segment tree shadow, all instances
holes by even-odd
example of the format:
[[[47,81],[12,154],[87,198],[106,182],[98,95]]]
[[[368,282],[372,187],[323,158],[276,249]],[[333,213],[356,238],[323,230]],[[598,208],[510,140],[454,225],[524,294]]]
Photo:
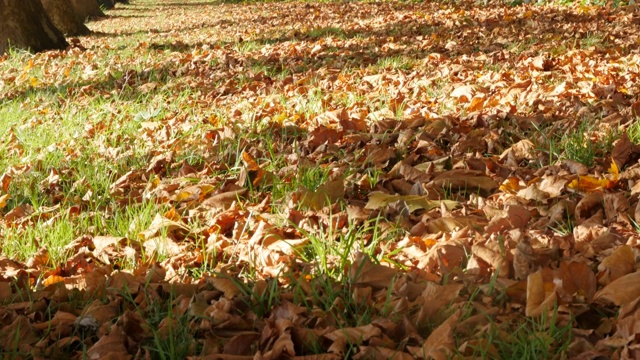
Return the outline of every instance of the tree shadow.
[[[430,53],[437,53],[450,57],[474,56],[502,51],[511,51],[514,47],[519,53],[536,52],[537,56],[537,49],[527,49],[535,45],[546,45],[550,51],[556,46],[561,53],[563,44],[574,41],[577,46],[573,49],[564,49],[564,51],[585,49],[597,53],[608,53],[613,47],[614,42],[606,39],[610,35],[606,29],[588,32],[576,30],[571,39],[567,38],[554,44],[550,39],[563,33],[558,29],[558,18],[563,18],[562,22],[566,27],[580,29],[577,25],[595,22],[603,17],[599,12],[575,14],[567,8],[554,13],[545,13],[535,19],[538,28],[534,29],[527,25],[528,18],[487,19],[476,23],[471,20],[457,24],[437,23],[429,23],[423,19],[416,19],[405,21],[389,21],[383,26],[373,29],[350,29],[338,27],[327,27],[311,29],[303,32],[297,31],[290,35],[275,37],[263,37],[251,40],[260,45],[311,40],[318,40],[324,37],[333,37],[345,40],[358,38],[363,39],[360,45],[352,45],[337,50],[335,55],[326,52],[308,58],[306,63],[316,70],[338,60],[351,60],[352,64],[368,65],[381,58],[400,55],[418,60],[423,59]],[[449,46],[445,43],[435,44],[425,47],[420,44],[420,37],[443,37],[447,33],[462,34],[449,39],[456,42],[458,46]],[[481,45],[474,45],[478,33],[486,34],[489,38],[499,33],[507,41],[489,43]],[[622,57],[639,49],[638,44],[633,44],[627,47],[616,49]],[[313,4],[312,6],[325,11],[338,11],[342,4],[321,4],[327,8]],[[269,16],[259,16],[253,21],[260,22],[268,22],[273,18]],[[267,64],[280,66],[280,59],[266,59]],[[411,9],[413,5],[395,4],[396,9]],[[387,38],[392,38],[393,46],[384,47]]]
[[[151,16],[147,15],[130,15],[115,13],[110,13],[109,12],[108,17],[115,18],[147,18]]]
[[[383,68],[386,60],[396,58],[419,62],[436,53],[459,62],[464,61],[464,57],[496,54],[510,52],[512,47],[545,41],[545,36],[557,36],[557,18],[561,16],[568,27],[598,20],[598,14],[575,14],[561,8],[557,13],[544,14],[535,19],[539,26],[537,32],[531,32],[526,23],[528,19],[487,19],[478,22],[464,21],[457,23],[447,23],[429,22],[423,18],[401,19],[395,18],[378,27],[362,28],[347,28],[335,26],[312,28],[303,31],[295,30],[281,36],[263,35],[247,41],[202,41],[191,43],[176,41],[168,43],[154,42],[149,44],[150,49],[186,53],[202,47],[220,47],[241,52],[243,47],[280,46],[291,46],[304,41],[320,41],[324,38],[347,40],[360,39],[339,47],[326,47],[318,53],[304,53],[265,57],[248,50],[221,65],[232,68],[230,72],[240,76],[253,76],[246,71],[262,72],[268,76],[285,73],[293,75],[326,68],[340,68],[344,70],[363,68],[378,64]],[[108,92],[117,90],[121,96],[136,98],[136,87],[148,82],[162,83],[182,75],[181,64],[168,63],[156,69],[155,78],[150,78],[148,74],[134,74],[136,81],[126,90],[120,91],[117,78],[93,84],[97,90]],[[233,26],[235,21],[222,19],[206,26],[183,26],[177,29],[162,31],[148,29],[116,34],[93,32],[94,37],[114,37],[150,33],[159,34],[177,31],[187,31],[220,26]],[[305,4],[312,12],[317,10],[343,12],[351,4]],[[420,40],[451,33],[461,34],[454,38],[460,46],[450,46],[444,42],[424,42]],[[500,34],[506,41],[473,44],[479,30],[489,37]],[[410,10],[417,11],[425,8],[415,4],[371,5],[383,9],[392,5],[395,10]],[[605,34],[576,32],[576,39],[581,39]],[[253,21],[268,22],[273,15],[257,15]],[[639,49],[637,45],[619,50],[623,56]],[[224,81],[224,76],[207,79],[212,84]],[[219,2],[197,3],[201,6],[218,6]],[[592,51],[606,53],[610,49],[597,47]],[[72,87],[82,87],[90,84],[71,84]],[[201,67],[214,66],[206,64],[194,64]],[[43,89],[40,91],[51,91],[56,89]],[[279,3],[272,3],[275,8]]]
[[[188,7],[199,7],[215,5],[219,5],[221,1],[208,1],[206,2],[198,2],[194,3],[190,2],[164,2],[157,5],[158,6],[163,6]]]

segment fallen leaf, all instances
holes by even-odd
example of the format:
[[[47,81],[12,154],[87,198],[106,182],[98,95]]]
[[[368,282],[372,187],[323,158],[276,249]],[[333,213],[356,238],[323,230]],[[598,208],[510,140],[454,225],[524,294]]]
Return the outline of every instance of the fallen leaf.
[[[610,302],[618,306],[622,306],[640,297],[640,272],[637,271],[632,273],[622,276],[607,285],[596,293],[594,299],[596,301]]]
[[[434,208],[438,208],[443,205],[450,211],[460,205],[457,201],[449,200],[429,200],[427,196],[409,195],[399,195],[385,194],[381,192],[373,192],[369,195],[369,199],[365,207],[367,209],[377,210],[397,201],[404,201],[409,207],[410,212],[421,209],[430,210]]]
[[[447,320],[434,329],[424,343],[422,347],[409,347],[408,349],[415,358],[422,359],[442,359],[442,360],[450,358],[454,351],[455,347],[454,332],[455,328],[458,323],[462,313],[459,309],[451,315]]]
[[[362,253],[358,253],[354,261],[349,270],[349,275],[352,282],[361,285],[367,285],[376,288],[385,288],[390,284],[398,273],[396,270],[382,265],[372,263],[370,258],[366,255]]]
[[[109,358],[130,359],[133,357],[128,353],[124,344],[126,339],[124,335],[117,325],[112,325],[109,334],[103,336],[87,350],[87,355],[89,359],[104,359]]]
[[[556,306],[556,298],[555,285],[552,283],[546,283],[545,284],[541,270],[531,274],[527,278],[526,303],[525,316],[541,316],[546,314]]]
[[[451,170],[435,177],[430,183],[426,185],[428,188],[461,191],[470,194],[479,193],[484,196],[486,196],[490,194],[500,186],[494,181],[494,180],[478,171],[468,170]]]
[[[344,198],[345,191],[344,184],[344,178],[340,177],[339,178],[332,180],[326,182],[314,191],[311,191],[303,187],[298,190],[297,197],[301,206],[304,208],[309,208],[314,210],[318,210],[326,206],[329,206]]]

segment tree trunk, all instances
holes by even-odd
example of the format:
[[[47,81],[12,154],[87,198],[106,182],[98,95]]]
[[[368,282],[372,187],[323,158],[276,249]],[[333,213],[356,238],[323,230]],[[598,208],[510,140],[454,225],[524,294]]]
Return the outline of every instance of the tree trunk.
[[[98,2],[99,6],[103,9],[113,9],[115,5],[115,0],[98,0]]]
[[[105,15],[100,8],[97,0],[71,0],[70,2],[78,15],[83,19],[83,21],[89,17],[101,17]]]
[[[90,30],[84,25],[83,20],[84,20],[77,15],[73,7],[69,6],[68,0],[41,0],[45,11],[56,27],[66,34],[72,36],[89,34]]]
[[[65,49],[68,45],[63,35],[53,24],[45,12],[41,3],[39,0],[0,0],[0,40],[0,54],[4,53],[11,47],[27,49],[36,52],[51,49]]]

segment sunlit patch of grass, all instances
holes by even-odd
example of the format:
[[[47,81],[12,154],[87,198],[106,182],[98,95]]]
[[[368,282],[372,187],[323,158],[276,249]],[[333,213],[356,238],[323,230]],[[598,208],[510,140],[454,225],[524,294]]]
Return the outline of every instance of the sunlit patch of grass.
[[[47,207],[37,208],[31,218],[31,223],[24,228],[16,227],[7,227],[0,230],[0,235],[3,239],[2,249],[3,253],[16,260],[25,261],[35,254],[41,247],[47,249],[50,259],[50,264],[45,264],[53,267],[66,261],[67,257],[72,255],[64,247],[79,236],[87,234],[117,236],[133,240],[137,239],[139,233],[147,229],[155,215],[163,209],[154,204],[148,203],[123,207],[115,206],[110,206],[94,213],[83,213],[77,216],[71,216],[63,214],[53,217],[54,213],[49,211],[55,208]],[[136,264],[132,259],[122,258],[119,266],[130,268]]]
[[[373,68],[379,70],[377,71],[392,70],[409,71],[417,64],[416,60],[405,56],[397,55],[398,56],[383,57],[379,59],[375,65],[373,65]]]
[[[563,151],[563,157],[572,160],[576,161],[590,167],[594,165],[596,158],[605,156],[611,150],[613,142],[617,137],[616,133],[611,131],[601,132],[594,132],[595,128],[586,121],[582,121],[574,131],[570,131],[562,135],[561,144]]]
[[[67,254],[63,247],[77,237],[79,229],[72,220],[64,216],[51,222],[43,220],[39,220],[24,229],[9,228],[5,228],[2,235],[3,240],[2,249],[3,253],[10,257],[18,260],[25,261],[35,254],[40,248],[44,247],[48,251],[51,263],[46,265],[51,265],[63,263],[66,259]]]
[[[264,45],[259,42],[260,41],[251,40],[247,40],[249,41],[244,41],[236,43],[235,47],[235,50],[241,53],[247,53],[255,51],[259,49]]]
[[[283,62],[276,64],[269,64],[258,62],[256,62],[251,65],[251,71],[257,74],[261,72],[270,77],[278,80],[282,80],[288,76],[290,76],[292,72]]]
[[[310,88],[306,95],[298,95],[287,101],[287,103],[293,106],[295,112],[302,115],[307,119],[311,119],[317,115],[318,115],[326,111],[326,105],[324,101],[324,94],[321,88]]]
[[[602,47],[606,45],[604,41],[604,38],[600,35],[592,33],[587,33],[587,35],[583,38],[580,41],[581,48],[585,49],[596,48]]]
[[[344,39],[345,33],[343,29],[336,27],[326,27],[324,28],[317,28],[310,30],[307,34],[308,38],[315,39],[325,37],[336,37],[340,39]]]
[[[533,49],[534,45],[538,44],[540,40],[538,38],[531,36],[527,36],[524,40],[516,42],[511,43],[507,48],[508,51],[518,55],[524,52]]]
[[[549,51],[549,53],[553,56],[558,56],[566,54],[569,50],[565,44],[559,44],[556,46],[552,47]]]
[[[557,308],[551,315],[544,315],[540,318],[518,317],[509,322],[503,323],[497,323],[491,319],[487,331],[479,334],[478,340],[468,347],[466,356],[485,358],[494,358],[545,359],[561,358],[566,352],[573,339],[571,322],[564,324],[558,322]]]
[[[640,142],[640,118],[636,118],[631,120],[631,126],[627,129],[627,133],[631,141],[635,144],[639,144]]]

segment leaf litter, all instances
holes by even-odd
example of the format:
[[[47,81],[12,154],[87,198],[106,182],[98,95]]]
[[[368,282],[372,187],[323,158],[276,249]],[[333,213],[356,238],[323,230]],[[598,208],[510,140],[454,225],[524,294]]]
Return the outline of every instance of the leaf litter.
[[[544,341],[536,357],[637,357],[638,277],[640,127],[635,126],[640,110],[638,8],[630,6],[476,4],[472,3],[234,3],[135,1],[107,12],[108,18],[88,23],[93,35],[78,38],[67,51],[0,57],[0,98],[25,115],[2,135],[0,207],[3,250],[0,283],[2,350],[22,358],[120,358],[279,359],[513,357],[522,324],[537,324],[529,335]],[[24,133],[50,127],[89,106],[77,131],[39,146],[25,141]],[[103,164],[107,185],[80,174],[80,161]],[[63,246],[50,247],[37,229],[60,235]],[[15,250],[20,239],[32,239],[26,254]],[[152,107],[135,109],[141,98]],[[30,185],[37,200],[23,194]],[[126,225],[121,228],[99,225],[105,222]],[[59,162],[38,154],[58,154]],[[65,223],[77,227],[64,233]]]

